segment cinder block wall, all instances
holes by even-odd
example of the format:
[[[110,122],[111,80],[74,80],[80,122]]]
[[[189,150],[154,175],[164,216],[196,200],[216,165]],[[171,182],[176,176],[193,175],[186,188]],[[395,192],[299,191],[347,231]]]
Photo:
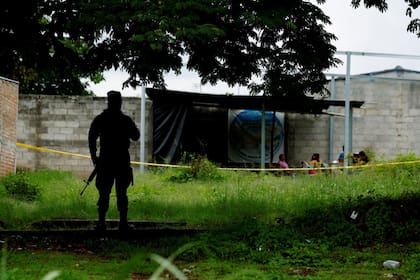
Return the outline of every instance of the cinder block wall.
[[[418,120],[420,117],[420,82],[395,80],[357,80],[355,79],[351,81],[351,99],[364,101],[365,103],[362,109],[355,109],[353,115],[353,152],[368,149],[374,152],[378,159],[392,159],[401,154],[414,153],[420,156],[420,145],[417,143],[420,136],[420,124]],[[344,118],[336,117],[334,122],[335,140],[334,147],[338,154],[344,142]],[[336,93],[337,99],[343,99],[345,95],[345,86],[344,81],[336,81]],[[344,109],[336,108],[337,112],[344,113]]]
[[[0,77],[0,177],[11,173],[15,172],[16,140],[16,126],[18,107],[18,96],[19,86],[17,82]]]
[[[373,152],[378,160],[387,160],[396,158],[400,154],[413,153],[420,156],[420,145],[418,140],[420,137],[420,82],[414,80],[419,78],[419,74],[391,72],[385,76],[401,79],[400,80],[366,79],[359,79],[355,78],[351,80],[351,100],[364,101],[362,108],[353,110],[353,136],[352,140],[353,146],[351,152],[357,153],[367,149]],[[329,158],[329,148],[330,140],[329,136],[330,116],[326,115],[287,114],[287,144],[288,158],[290,166],[300,166],[301,160],[308,160],[312,153],[319,152],[322,160],[326,162],[337,159],[344,143],[345,118],[340,116],[334,116],[333,158]],[[345,100],[345,81],[341,79],[335,82],[335,100]],[[344,107],[335,107],[334,111],[339,114],[344,114]]]
[[[305,161],[309,162],[313,153],[319,153],[322,161],[328,163],[329,141],[329,125],[328,116],[322,115],[288,113],[286,120],[288,129],[286,133],[287,141],[287,153],[289,165],[292,167],[301,167],[301,162]]]
[[[22,143],[55,150],[89,156],[88,141],[88,133],[90,125],[95,116],[106,108],[106,97],[63,96],[29,95],[21,95],[19,99],[19,110],[17,126],[17,140]],[[93,167],[90,159],[46,152],[17,147],[17,167],[31,170],[50,169],[68,170],[80,174],[88,174]],[[141,98],[124,98],[122,111],[130,116],[140,129],[140,114]],[[150,102],[146,102],[145,155],[146,160],[151,160],[152,142],[151,121],[152,116]],[[140,142],[133,142],[130,148],[131,160],[140,161]]]

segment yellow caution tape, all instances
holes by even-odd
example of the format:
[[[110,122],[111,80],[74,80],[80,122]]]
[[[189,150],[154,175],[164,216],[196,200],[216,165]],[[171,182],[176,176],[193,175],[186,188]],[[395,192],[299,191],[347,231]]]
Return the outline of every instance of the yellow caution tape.
[[[52,149],[41,147],[31,145],[17,142],[16,146],[25,148],[38,151],[43,152],[53,153],[68,156],[73,156],[77,157],[90,159],[91,157],[90,156],[81,154],[75,153],[66,152]],[[173,165],[167,164],[163,164],[147,163],[143,162],[131,161],[132,164],[141,165],[151,166],[168,167],[185,168],[189,168],[189,166]]]
[[[17,141],[16,146],[25,148],[39,151],[44,152],[54,153],[69,156],[74,156],[79,157],[86,158],[90,159],[90,156],[74,153],[60,151],[52,149],[34,146],[22,143],[18,143]]]
[[[180,168],[190,168],[190,166],[177,165],[167,164],[150,163],[141,162],[135,161],[131,161],[132,164],[141,165],[149,166],[162,167]]]
[[[326,167],[312,168],[308,167],[302,168],[289,168],[285,169],[277,168],[219,168],[220,170],[243,171],[258,171],[277,172],[300,171],[298,172],[313,170],[321,171],[324,170],[334,170],[355,169],[376,167],[401,165],[414,164],[419,164],[420,160],[415,160],[411,161],[397,162],[382,163],[361,165],[349,166],[342,166]],[[81,154],[66,152],[47,148],[35,146],[17,142],[16,146],[38,151],[42,152],[46,152],[58,154],[68,156],[72,156],[89,159],[91,158],[90,156]],[[131,161],[132,164],[150,166],[160,167],[183,168],[190,168],[190,166],[168,164],[148,163],[135,161]]]

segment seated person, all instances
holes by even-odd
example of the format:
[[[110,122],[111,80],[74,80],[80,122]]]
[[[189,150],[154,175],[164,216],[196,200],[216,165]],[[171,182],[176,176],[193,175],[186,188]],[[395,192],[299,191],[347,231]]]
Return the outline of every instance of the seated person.
[[[281,154],[280,153],[279,158],[278,164],[279,168],[285,169],[289,168],[288,163],[287,165],[285,154]]]
[[[358,155],[357,153],[356,161],[356,165],[364,165],[368,163],[369,162],[369,158],[368,157],[364,151],[360,151]]]
[[[364,151],[360,151],[359,153],[353,153],[352,156],[351,155],[353,165],[364,165],[368,163],[369,161],[369,159],[367,155]]]
[[[314,153],[312,156],[310,161],[309,162],[309,167],[314,168],[320,168],[322,165],[320,158],[320,157],[319,153]],[[311,169],[307,172],[311,175],[317,174],[317,170],[315,169]]]
[[[282,169],[288,169],[289,167],[288,162],[287,164],[285,154],[280,154],[279,156],[278,167]],[[285,175],[290,175],[290,172],[288,171],[283,171]]]

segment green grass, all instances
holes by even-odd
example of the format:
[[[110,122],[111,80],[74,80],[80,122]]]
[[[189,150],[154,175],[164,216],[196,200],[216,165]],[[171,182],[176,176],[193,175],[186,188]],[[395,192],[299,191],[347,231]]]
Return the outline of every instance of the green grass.
[[[151,258],[152,254],[168,257],[187,244],[192,245],[173,260],[173,264],[191,279],[334,279],[420,279],[419,259],[420,237],[420,166],[415,164],[371,168],[355,171],[348,174],[331,174],[286,176],[217,170],[207,164],[200,171],[200,166],[192,173],[188,170],[152,170],[143,175],[135,174],[135,185],[129,188],[129,219],[134,220],[171,221],[184,221],[189,224],[217,230],[186,237],[141,241],[137,243],[120,240],[89,239],[65,249],[45,246],[33,241],[31,246],[21,247],[15,239],[7,251],[7,279],[41,279],[47,272],[55,270],[62,271],[58,279],[127,279],[131,274],[134,279],[148,279],[159,266]],[[0,180],[0,219],[7,229],[29,229],[34,221],[58,218],[85,218],[96,219],[96,205],[97,193],[93,182],[82,196],[78,195],[84,185],[82,178],[67,172],[46,170],[25,173],[25,179],[39,190],[35,200],[27,200],[11,195],[4,186],[6,179]],[[382,262],[388,259],[399,260],[403,265],[395,271],[383,268]],[[108,218],[119,218],[113,194]],[[359,214],[354,220],[349,217],[354,210]],[[414,159],[411,155],[399,158],[408,161]]]
[[[215,258],[208,258],[190,259],[188,250],[172,263],[190,279],[316,279],[332,279],[336,280],[347,279],[418,279],[419,275],[418,262],[420,244],[412,244],[407,246],[396,245],[358,249],[343,247],[328,249],[310,246],[306,248],[302,245],[285,251],[292,256],[286,257],[282,254],[278,254],[269,259],[267,263],[263,264],[247,260]],[[155,253],[166,253],[164,249],[146,245],[131,252],[127,256],[125,252],[105,257],[104,253],[97,250],[87,253],[48,251],[33,251],[23,250],[18,252],[12,251],[7,254],[7,269],[8,279],[40,279],[50,271],[56,270],[61,273],[59,279],[127,279],[131,275],[143,275],[143,279],[147,279],[157,270],[159,265],[151,260],[150,256]],[[392,258],[402,261],[402,268],[394,270],[383,268],[382,261]],[[170,275],[169,271],[164,271],[161,276]],[[105,244],[108,248],[117,244]]]
[[[253,173],[233,172],[223,173],[223,179],[213,180],[198,179],[185,182],[170,180],[173,171],[159,172],[150,172],[143,175],[136,175],[135,185],[129,188],[128,193],[130,201],[129,218],[134,220],[183,221],[193,224],[200,224],[224,226],[246,219],[257,219],[262,222],[269,222],[279,218],[286,220],[304,215],[313,210],[328,211],[332,208],[349,207],[359,201],[370,198],[378,200],[397,198],[406,193],[419,193],[419,176],[406,176],[403,171],[391,178],[388,172],[375,170],[365,170],[357,174],[333,176],[324,175],[318,176],[277,177],[269,174],[261,175]],[[41,171],[28,174],[29,180],[40,187],[40,194],[37,200],[30,202],[14,199],[7,195],[4,189],[0,187],[0,204],[7,206],[0,209],[0,219],[10,228],[26,228],[34,221],[55,218],[96,218],[96,205],[97,193],[93,182],[82,196],[78,195],[84,184],[81,178],[66,172],[52,171]],[[108,218],[118,218],[115,203],[115,193],[111,197],[111,206],[108,214]]]

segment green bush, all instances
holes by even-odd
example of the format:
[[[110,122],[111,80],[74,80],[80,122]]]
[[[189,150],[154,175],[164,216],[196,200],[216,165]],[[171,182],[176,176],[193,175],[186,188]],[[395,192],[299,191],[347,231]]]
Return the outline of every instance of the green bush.
[[[6,176],[2,179],[2,183],[7,191],[7,194],[16,199],[27,201],[33,201],[40,195],[39,188],[36,184],[30,183],[28,178],[25,172],[18,172],[15,174],[11,174]]]
[[[216,165],[209,160],[206,156],[202,155],[188,154],[184,154],[182,161],[190,166],[190,168],[181,170],[175,175],[170,178],[173,181],[180,181],[184,182],[194,180],[192,179],[211,180],[219,180],[223,178],[222,174],[218,169]]]

